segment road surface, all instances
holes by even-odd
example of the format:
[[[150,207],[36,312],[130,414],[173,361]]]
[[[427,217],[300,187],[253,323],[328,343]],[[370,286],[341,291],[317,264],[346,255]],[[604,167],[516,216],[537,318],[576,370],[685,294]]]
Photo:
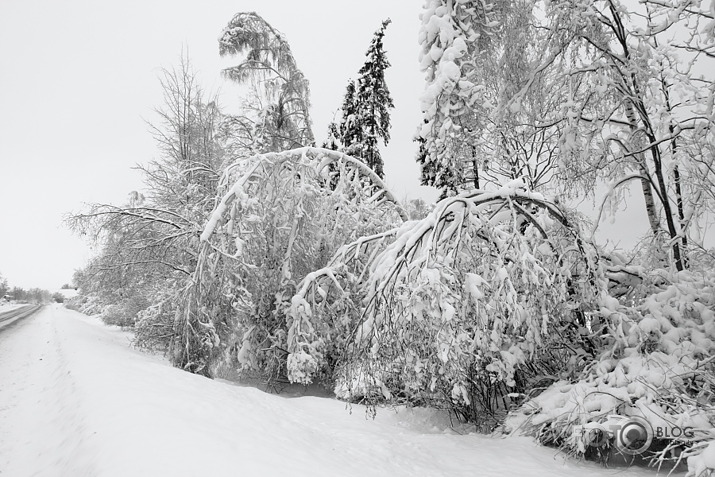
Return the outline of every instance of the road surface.
[[[0,332],[4,329],[23,319],[32,315],[41,309],[43,305],[27,305],[4,312],[0,312]]]

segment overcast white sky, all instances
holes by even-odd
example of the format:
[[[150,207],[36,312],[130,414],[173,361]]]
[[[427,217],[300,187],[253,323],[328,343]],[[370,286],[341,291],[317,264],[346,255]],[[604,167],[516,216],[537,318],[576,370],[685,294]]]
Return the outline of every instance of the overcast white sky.
[[[130,191],[142,188],[140,176],[130,168],[153,158],[157,152],[144,122],[153,118],[152,108],[160,104],[159,70],[176,64],[185,46],[207,92],[232,93],[220,75],[220,69],[232,63],[218,57],[217,39],[222,29],[237,11],[256,11],[287,37],[300,67],[311,82],[314,130],[318,140],[324,139],[326,127],[341,102],[348,78],[355,78],[374,31],[387,16],[393,19],[384,41],[392,66],[386,76],[395,101],[391,144],[383,153],[387,182],[399,198],[436,199],[436,191],[419,185],[413,136],[421,120],[418,100],[425,86],[417,65],[420,1],[395,0],[211,1],[165,0],[109,2],[70,0],[1,0],[0,7],[0,273],[13,285],[54,289],[67,282],[92,253],[87,244],[62,227],[63,214],[81,210],[84,203],[100,202],[122,204]]]

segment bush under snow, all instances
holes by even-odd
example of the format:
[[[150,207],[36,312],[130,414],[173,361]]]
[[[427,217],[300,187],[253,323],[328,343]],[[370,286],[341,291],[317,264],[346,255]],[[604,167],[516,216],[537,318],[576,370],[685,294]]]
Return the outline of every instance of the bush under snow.
[[[523,191],[523,184],[515,183],[494,193],[475,192],[443,200],[424,220],[407,222],[399,228],[358,240],[340,249],[327,268],[307,276],[300,286],[287,316],[295,322],[301,321],[302,336],[288,347],[289,353],[311,353],[313,360],[296,359],[288,377],[299,381],[310,375],[316,361],[323,366],[324,354],[313,343],[331,342],[323,323],[334,321],[336,308],[355,330],[344,346],[337,377],[338,395],[355,401],[425,403],[450,408],[484,428],[493,428],[522,395],[537,382],[570,375],[582,365],[593,346],[587,343],[585,311],[595,307],[606,281],[598,269],[596,249],[582,241],[567,215],[539,195]],[[311,369],[298,366],[310,362]]]
[[[524,405],[508,422],[507,427],[524,431],[536,437],[543,443],[560,446],[575,454],[585,455],[589,450],[588,435],[579,430],[595,423],[606,425],[622,417],[636,416],[645,419],[662,438],[654,451],[646,455],[660,461],[687,459],[692,470],[707,466],[707,454],[696,457],[715,437],[715,273],[681,272],[669,278],[670,282],[642,297],[636,305],[626,306],[607,296],[593,315],[606,325],[599,333],[605,342],[597,359],[585,368],[576,381],[558,381]],[[693,436],[681,436],[679,430],[692,428]],[[661,282],[666,273],[660,273]]]

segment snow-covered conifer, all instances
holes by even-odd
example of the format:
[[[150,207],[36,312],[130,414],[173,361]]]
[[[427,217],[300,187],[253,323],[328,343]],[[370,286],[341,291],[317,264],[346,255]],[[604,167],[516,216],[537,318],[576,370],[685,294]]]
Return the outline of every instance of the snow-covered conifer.
[[[385,53],[383,42],[386,28],[392,22],[388,19],[382,22],[381,28],[376,31],[366,54],[366,61],[359,71],[355,101],[355,114],[361,137],[357,138],[351,142],[361,144],[361,151],[356,155],[364,160],[369,167],[374,170],[379,177],[384,177],[383,162],[378,146],[381,139],[386,146],[390,139],[390,109],[394,108],[394,104],[385,80],[385,71],[390,65]],[[349,92],[345,95],[347,101]],[[356,127],[352,126],[348,131]]]
[[[360,115],[358,113],[356,85],[355,81],[349,79],[343,99],[341,110],[342,117],[339,126],[339,130],[341,141],[343,145],[345,153],[355,157],[362,157],[363,147],[363,126]]]
[[[335,150],[339,150],[341,147],[341,143],[339,130],[339,126],[335,122],[331,122],[328,127],[328,135],[325,141],[323,142],[322,147],[326,149]]]

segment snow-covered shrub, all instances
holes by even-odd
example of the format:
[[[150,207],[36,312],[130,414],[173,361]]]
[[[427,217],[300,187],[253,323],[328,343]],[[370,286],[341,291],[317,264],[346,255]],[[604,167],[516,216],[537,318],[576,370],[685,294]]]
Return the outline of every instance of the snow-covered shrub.
[[[146,297],[140,295],[136,295],[127,298],[116,304],[108,306],[101,314],[101,318],[106,324],[118,326],[125,328],[130,328],[134,327],[138,314],[148,306],[149,302]]]
[[[427,204],[424,200],[420,199],[413,199],[405,203],[405,208],[408,215],[411,220],[420,220],[426,217],[434,208],[435,204]]]
[[[592,316],[606,325],[602,333],[604,345],[597,359],[587,366],[576,380],[558,382],[524,405],[510,420],[509,428],[519,428],[539,439],[542,443],[560,446],[572,453],[583,455],[595,449],[589,448],[589,434],[579,431],[585,427],[599,425],[606,427],[633,416],[645,419],[656,432],[657,449],[645,455],[661,461],[675,454],[681,459],[698,454],[715,436],[715,289],[715,275],[712,271],[703,273],[683,272],[673,275],[660,270],[646,275],[646,281],[659,284],[652,287],[650,293],[637,299],[635,305],[625,305],[606,295]],[[693,435],[685,436],[673,429],[693,428]],[[609,436],[608,445],[613,445],[613,436]],[[698,459],[694,459],[691,468],[697,465]]]
[[[137,313],[134,329],[134,344],[139,347],[155,351],[167,351],[174,336],[174,324],[177,305],[179,298],[175,289],[179,287],[172,280],[168,285],[150,296],[149,306]]]
[[[344,398],[427,402],[436,406],[452,408],[466,418],[489,427],[512,405],[511,397],[527,390],[540,380],[569,375],[581,368],[593,347],[587,332],[586,312],[595,307],[606,282],[599,269],[596,250],[582,241],[566,214],[539,195],[524,191],[523,184],[516,182],[493,193],[478,191],[444,199],[424,220],[408,222],[394,230],[361,239],[341,249],[328,267],[307,276],[293,300],[289,317],[301,322],[302,338],[288,344],[289,353],[318,351],[312,357],[319,362],[322,358],[320,343],[327,341],[321,327],[335,319],[331,316],[334,306],[355,329],[338,377],[338,389]],[[289,370],[294,380],[311,374],[308,368]],[[357,304],[352,308],[345,306],[346,302]]]
[[[73,297],[65,301],[64,306],[70,309],[90,316],[99,314],[103,312],[106,306],[101,304],[98,298],[94,296],[90,296],[82,294],[78,294]]]
[[[309,147],[278,153],[261,154],[239,161],[226,168],[219,187],[216,207],[202,233],[196,268],[188,285],[181,293],[176,323],[177,339],[173,345],[173,357],[175,364],[191,371],[209,375],[220,373],[223,366],[237,367],[245,373],[257,373],[268,379],[285,378],[289,343],[303,333],[298,323],[285,315],[299,282],[311,271],[321,269],[340,246],[361,236],[376,233],[406,219],[406,214],[373,171],[357,160],[336,151]],[[320,369],[313,353],[295,353],[290,359],[291,365],[311,370],[301,382],[308,382]]]
[[[308,383],[315,379],[330,381],[334,378],[333,373],[338,366],[344,365],[346,351],[352,339],[362,313],[365,294],[364,284],[367,277],[369,263],[400,229],[394,228],[380,233],[361,237],[354,241],[339,248],[327,265],[306,275],[285,310],[289,326],[287,348],[289,354],[288,379],[294,382]],[[296,354],[303,358],[297,360],[289,358]],[[374,377],[368,377],[368,382],[373,383]]]

